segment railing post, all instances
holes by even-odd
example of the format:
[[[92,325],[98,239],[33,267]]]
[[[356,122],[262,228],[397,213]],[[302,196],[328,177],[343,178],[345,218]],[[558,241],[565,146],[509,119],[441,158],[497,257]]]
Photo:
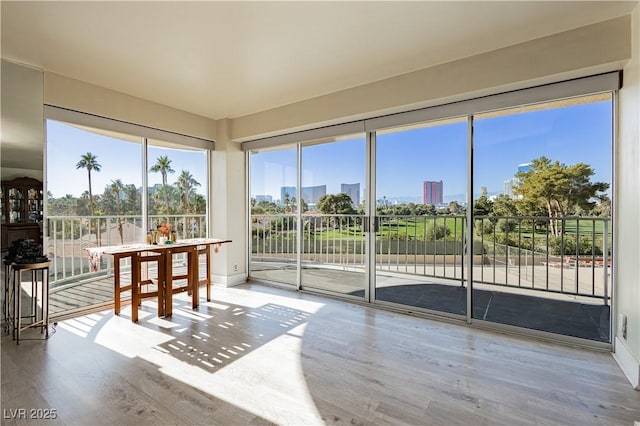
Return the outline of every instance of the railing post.
[[[608,274],[609,270],[608,241],[608,222],[605,218],[603,221],[603,283],[604,287],[603,292],[604,306],[608,305]]]

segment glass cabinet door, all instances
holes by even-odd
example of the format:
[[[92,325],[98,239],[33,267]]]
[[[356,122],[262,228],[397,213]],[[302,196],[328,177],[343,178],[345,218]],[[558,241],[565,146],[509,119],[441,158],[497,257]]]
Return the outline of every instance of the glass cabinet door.
[[[0,223],[6,223],[5,199],[4,189],[0,189]]]
[[[9,223],[18,223],[24,221],[24,201],[22,191],[18,188],[13,187],[8,189],[9,205]]]
[[[42,190],[33,188],[29,188],[27,192],[27,200],[28,216],[27,218],[28,222],[32,223],[41,222],[43,215],[43,203]]]

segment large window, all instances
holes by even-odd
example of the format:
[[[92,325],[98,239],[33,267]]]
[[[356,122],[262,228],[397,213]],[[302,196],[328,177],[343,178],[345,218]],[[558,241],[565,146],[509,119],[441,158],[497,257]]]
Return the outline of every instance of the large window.
[[[376,285],[375,300],[463,316],[467,309],[463,257],[464,249],[467,176],[467,119],[463,118],[433,122],[376,132],[376,209],[378,228],[376,235]]]
[[[611,246],[612,126],[613,107],[610,93],[569,99],[478,115],[474,119],[474,168],[475,238],[486,261],[474,270],[474,318],[482,320],[601,341],[609,342],[611,285],[610,280]]]
[[[169,225],[179,238],[203,237],[207,235],[207,215],[208,171],[206,150],[155,139],[148,139],[130,134],[47,119],[46,189],[47,193],[45,251],[53,261],[52,271],[51,314],[55,314],[113,302],[113,283],[106,275],[112,272],[111,256],[104,256],[98,264],[91,264],[84,249],[88,247],[140,243],[145,241],[147,233],[162,224]]]
[[[256,152],[250,154],[250,191],[251,231],[250,270],[253,277],[295,285],[297,282],[297,213],[297,149],[288,147],[279,150]]]
[[[382,117],[281,137],[287,143],[298,137],[297,145],[280,150],[277,138],[246,143],[250,154],[253,237],[251,276],[293,284],[301,288],[382,303],[411,312],[435,313],[503,328],[591,341],[593,345],[610,344],[612,280],[612,200],[613,94],[620,76],[614,73]],[[288,197],[280,196],[280,217],[257,217],[258,197],[268,197],[264,182],[273,182],[288,189]],[[287,154],[290,170],[301,170],[297,179],[281,180],[280,164],[270,175],[262,160]],[[337,206],[340,198],[349,199],[350,211],[327,210],[327,201]],[[348,137],[359,127],[369,130],[361,138]],[[362,197],[341,196],[352,190]],[[271,272],[263,273],[268,263]]]

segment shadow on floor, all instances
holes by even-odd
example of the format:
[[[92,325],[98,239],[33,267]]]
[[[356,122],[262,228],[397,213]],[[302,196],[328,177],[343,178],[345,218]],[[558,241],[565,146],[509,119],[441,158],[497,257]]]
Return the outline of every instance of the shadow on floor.
[[[473,318],[504,324],[603,342],[609,342],[610,307],[602,304],[590,304],[550,299],[526,295],[484,290],[473,290]],[[461,315],[466,313],[466,287],[437,284],[416,284],[414,285],[399,285],[377,288],[376,293],[377,300]],[[349,293],[360,297],[364,296],[364,290]]]

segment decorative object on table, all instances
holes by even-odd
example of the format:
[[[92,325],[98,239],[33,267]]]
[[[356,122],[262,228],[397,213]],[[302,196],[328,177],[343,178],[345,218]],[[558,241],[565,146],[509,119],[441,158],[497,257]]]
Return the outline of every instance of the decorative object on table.
[[[158,224],[157,230],[164,236],[168,238],[172,228],[172,225],[168,223],[163,223],[159,225]]]
[[[164,244],[170,241],[170,237],[171,229],[172,227],[170,223],[163,223],[158,225],[157,225],[156,229],[157,235],[156,233],[155,243],[160,244]]]
[[[43,255],[42,246],[32,239],[20,239],[15,241],[8,247],[8,252],[4,259],[19,264],[32,264],[45,262],[49,261],[48,257]]]

